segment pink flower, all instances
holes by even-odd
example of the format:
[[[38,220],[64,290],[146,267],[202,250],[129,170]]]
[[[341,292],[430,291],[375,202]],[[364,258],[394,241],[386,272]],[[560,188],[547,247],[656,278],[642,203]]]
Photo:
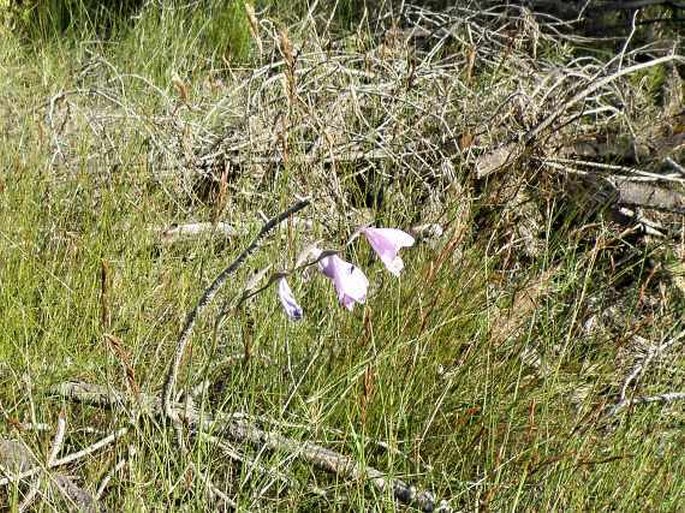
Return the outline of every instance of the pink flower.
[[[327,277],[333,281],[338,297],[340,304],[344,306],[349,310],[353,309],[355,302],[361,303],[365,302],[369,284],[368,280],[362,271],[357,267],[334,254],[320,259],[318,265],[321,272]]]
[[[366,237],[371,246],[389,271],[396,276],[399,276],[404,267],[404,263],[398,254],[402,247],[410,247],[415,243],[415,239],[407,233],[401,230],[393,228],[376,228],[368,227],[360,230]]]
[[[278,295],[284,310],[288,316],[293,320],[298,320],[302,319],[303,315],[302,309],[297,302],[284,276],[278,279]]]

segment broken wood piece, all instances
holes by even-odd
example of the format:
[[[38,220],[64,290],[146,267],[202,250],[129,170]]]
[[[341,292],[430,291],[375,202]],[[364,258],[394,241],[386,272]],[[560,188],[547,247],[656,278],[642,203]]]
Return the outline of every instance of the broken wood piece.
[[[651,220],[644,216],[638,211],[634,211],[626,207],[619,207],[619,213],[628,218],[633,218],[647,236],[648,235],[661,238],[666,237],[666,228],[659,223]]]
[[[484,178],[497,171],[516,160],[522,153],[522,148],[516,143],[508,143],[489,152],[478,157],[475,163],[476,178],[480,179]]]
[[[0,438],[0,470],[4,473],[22,473],[37,463],[35,458],[22,442],[12,439]]]
[[[685,214],[685,195],[673,190],[660,187],[650,183],[628,181],[614,177],[606,180],[611,184],[618,194],[617,201],[619,204],[643,207],[683,214]]]
[[[54,475],[54,486],[51,488],[53,492],[58,491],[64,499],[65,503],[76,507],[76,511],[83,513],[98,513],[100,510],[92,494],[75,483],[72,477],[61,474]]]

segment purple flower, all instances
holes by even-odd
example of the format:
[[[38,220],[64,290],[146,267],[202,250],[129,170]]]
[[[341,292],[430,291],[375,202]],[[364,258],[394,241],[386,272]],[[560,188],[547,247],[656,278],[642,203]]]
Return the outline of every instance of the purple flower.
[[[371,246],[389,271],[397,277],[405,266],[398,254],[402,247],[410,247],[415,243],[415,239],[407,233],[401,230],[393,228],[376,228],[368,227],[360,230],[366,237]]]
[[[297,302],[284,276],[278,279],[278,295],[285,312],[293,320],[298,320],[302,319],[303,315],[302,309]]]
[[[361,303],[365,303],[369,283],[367,278],[359,268],[348,262],[334,254],[320,259],[318,265],[321,272],[327,277],[333,281],[338,297],[340,304],[344,306],[349,310],[353,309],[355,302]]]

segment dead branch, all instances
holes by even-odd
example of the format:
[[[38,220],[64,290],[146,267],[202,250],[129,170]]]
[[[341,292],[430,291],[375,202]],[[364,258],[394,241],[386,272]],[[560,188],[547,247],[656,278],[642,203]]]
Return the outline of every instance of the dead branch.
[[[420,491],[401,480],[389,478],[386,474],[372,467],[363,465],[352,458],[313,443],[297,441],[277,433],[264,430],[240,416],[220,415],[213,416],[206,412],[201,415],[192,410],[188,410],[185,404],[172,401],[163,405],[158,398],[142,394],[141,399],[145,404],[156,406],[148,413],[155,415],[163,415],[183,423],[189,427],[192,432],[210,432],[224,436],[236,442],[248,444],[273,451],[291,454],[322,470],[329,472],[346,479],[371,483],[378,491],[391,493],[399,502],[417,507],[423,511],[440,511],[447,512],[451,510],[445,501],[438,502],[430,491]],[[106,406],[111,408],[122,407],[118,399],[122,395],[101,386],[78,382],[66,382],[52,389],[54,393],[64,398],[101,407]]]
[[[100,511],[93,496],[87,491],[77,485],[71,477],[61,474],[54,475],[54,486],[67,501],[75,506],[77,511],[84,513],[97,513]]]
[[[526,147],[530,146],[543,132],[553,129],[553,126],[562,115],[597,91],[624,76],[655,66],[675,62],[685,62],[684,57],[677,55],[668,55],[621,69],[599,80],[593,76],[589,85],[564,102],[550,114],[530,129],[519,139],[510,141],[503,145],[497,147],[480,157],[476,163],[477,178],[483,178],[496,171],[503,168],[508,164],[517,160],[523,153]]]
[[[48,454],[47,462],[48,466],[54,463],[58,456],[62,446],[66,429],[66,417],[64,412],[61,412],[58,418],[57,427],[49,455]]]
[[[290,216],[307,207],[310,203],[309,198],[298,202],[286,210],[265,223],[255,238],[231,264],[221,272],[210,286],[205,290],[197,304],[187,317],[185,324],[177,342],[173,361],[168,371],[162,394],[162,401],[169,418],[173,420],[178,418],[175,411],[170,406],[173,400],[177,378],[181,362],[194,327],[199,316],[210,303],[227,280],[253,252],[258,249],[264,237],[278,225]]]

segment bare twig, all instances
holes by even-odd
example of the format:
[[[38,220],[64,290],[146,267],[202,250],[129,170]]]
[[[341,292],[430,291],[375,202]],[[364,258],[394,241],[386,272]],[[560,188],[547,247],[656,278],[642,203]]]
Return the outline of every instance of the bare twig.
[[[649,344],[645,356],[636,362],[631,371],[625,379],[621,387],[617,404],[609,408],[607,415],[612,416],[627,405],[659,401],[658,398],[663,396],[629,398],[627,395],[628,388],[642,376],[647,368],[654,359],[660,357],[675,344],[685,337],[685,330],[672,337],[666,341],[658,345]],[[669,394],[664,394],[663,402],[677,399],[670,398]],[[646,342],[643,338],[639,340]]]
[[[650,396],[642,396],[624,400],[615,405],[610,412],[610,415],[615,415],[617,412],[626,407],[641,404],[645,404],[658,402],[661,403],[668,403],[681,400],[685,400],[685,392],[671,392]]]
[[[49,469],[58,467],[72,463],[92,454],[102,449],[122,437],[128,432],[128,428],[122,428],[117,431],[89,446],[79,451],[70,454],[60,459],[55,460],[46,466],[45,468]],[[43,466],[35,466],[30,469],[10,476],[0,478],[0,486],[14,482],[18,482],[38,474],[44,469]]]
[[[136,451],[135,447],[130,447],[128,456],[120,459],[105,476],[100,483],[94,496],[94,501],[99,501],[102,497],[108,485],[111,480],[117,473],[121,471],[128,462],[130,458],[134,457],[137,451]]]
[[[680,164],[671,158],[667,156],[664,160],[682,176],[685,177],[685,167],[684,167]]]
[[[62,466],[84,458],[104,448],[124,436],[128,432],[128,428],[120,428],[120,429],[89,446],[79,451],[70,454],[53,462],[49,467],[52,468]]]
[[[228,279],[252,253],[258,249],[263,238],[279,224],[292,215],[309,205],[310,199],[305,199],[298,202],[263,225],[260,231],[255,238],[231,264],[221,272],[210,286],[204,292],[194,309],[189,313],[176,345],[173,361],[168,371],[162,394],[164,409],[170,419],[177,421],[178,417],[171,405],[175,391],[176,381],[183,356],[193,330],[199,316],[213,299],[224,284]]]
[[[47,463],[48,467],[54,463],[61,449],[63,442],[66,429],[66,418],[65,413],[63,410],[59,415],[55,434],[49,455],[48,454]]]

